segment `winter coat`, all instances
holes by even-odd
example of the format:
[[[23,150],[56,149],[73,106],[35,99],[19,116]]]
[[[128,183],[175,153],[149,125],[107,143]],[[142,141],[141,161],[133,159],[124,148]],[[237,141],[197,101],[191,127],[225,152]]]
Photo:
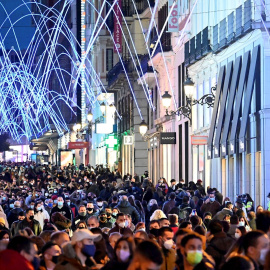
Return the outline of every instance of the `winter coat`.
[[[121,270],[126,270],[128,268],[129,264],[129,262],[124,263],[122,262],[117,261],[119,260],[113,259],[109,261],[105,266],[100,269],[103,270],[116,270],[114,269]]]
[[[166,214],[164,215],[168,216],[168,214],[170,211],[175,205],[175,200],[168,200],[170,201],[166,201],[163,206],[162,211]]]
[[[119,209],[121,213],[128,214],[132,217],[132,221],[135,225],[136,224],[139,222],[140,218],[140,216],[138,212],[135,207],[134,207],[127,201],[123,200],[118,203],[116,207],[117,208]]]
[[[23,212],[23,209],[21,208],[14,207],[16,208],[13,209],[9,212],[7,217],[8,223],[8,224],[12,225],[11,224],[18,219],[18,216],[20,212]]]
[[[3,210],[2,206],[0,204],[0,218],[3,218],[5,221],[5,227],[8,228],[9,228],[9,225],[6,215]]]
[[[207,246],[206,250],[205,250],[207,254],[211,255],[215,261],[216,265],[216,269],[218,269],[219,266],[224,259],[224,257],[225,255],[234,243],[235,242],[232,238],[227,236],[226,233],[222,232],[220,232],[215,234],[214,235],[214,236],[210,241]]]
[[[41,232],[42,230],[40,224],[37,220],[34,219],[33,222],[33,228],[30,227],[30,223],[26,220],[28,219],[26,217],[25,219],[19,222],[18,226],[18,230],[22,230],[26,228],[27,227],[28,227],[33,230],[33,232],[37,237]]]
[[[82,266],[80,261],[77,257],[74,247],[73,247],[70,242],[63,247],[63,253],[64,254],[60,255],[59,260],[57,264],[54,269],[55,270],[89,270],[94,268],[96,269],[95,263],[93,259],[91,258],[90,258],[86,260],[86,265],[88,266]]]
[[[71,209],[66,205],[65,204],[62,208],[58,208],[58,206],[53,207],[50,214],[51,218],[52,216],[55,212],[56,212],[60,213],[66,217],[67,219],[72,220],[72,216]]]
[[[162,252],[164,256],[163,257],[163,262],[161,266],[160,270],[173,270],[175,268],[176,254],[174,249],[172,249],[168,250],[164,248],[162,248]]]
[[[43,230],[44,224],[44,220],[48,219],[46,220],[50,221],[50,217],[48,213],[44,208],[43,210],[39,211],[36,214],[35,212],[34,219],[38,221],[39,221],[41,227]]]
[[[220,205],[217,201],[213,201],[215,202],[210,202],[206,204],[207,203],[203,203],[200,209],[202,216],[205,212],[209,212],[213,215],[211,216],[217,215],[215,214],[219,211]]]
[[[232,216],[233,212],[227,208],[224,208],[216,214],[213,218],[213,220],[218,220],[222,221],[225,215],[229,215]]]

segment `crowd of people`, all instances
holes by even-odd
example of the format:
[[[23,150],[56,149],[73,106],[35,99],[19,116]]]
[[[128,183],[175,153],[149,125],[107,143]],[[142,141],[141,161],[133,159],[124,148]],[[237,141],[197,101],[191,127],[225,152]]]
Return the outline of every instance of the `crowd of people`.
[[[195,183],[172,179],[168,183],[164,177],[152,182],[146,171],[140,178],[137,174],[121,176],[119,171],[112,171],[99,165],[95,167],[82,165],[77,166],[71,165],[61,168],[51,164],[47,165],[28,163],[19,164],[3,162],[0,166],[0,270],[24,270],[100,269],[107,270],[194,270],[202,269],[231,270],[270,270],[270,248],[269,244],[270,228],[270,211],[259,204],[257,208],[249,194],[243,194],[235,198],[224,197],[216,188],[205,187],[200,179]],[[268,198],[270,202],[270,192]]]

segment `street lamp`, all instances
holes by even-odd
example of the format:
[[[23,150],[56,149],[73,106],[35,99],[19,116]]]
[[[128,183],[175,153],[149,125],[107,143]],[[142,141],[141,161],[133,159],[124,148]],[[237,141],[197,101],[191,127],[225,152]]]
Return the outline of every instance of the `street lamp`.
[[[184,88],[185,94],[188,98],[192,98],[194,91],[194,83],[188,76],[186,80],[184,83]]]
[[[145,121],[143,119],[141,123],[140,122],[139,131],[142,136],[144,136],[146,134],[148,127]]]
[[[109,110],[112,115],[113,117],[116,110],[115,106],[113,105],[115,104],[110,104],[109,106]]]
[[[100,105],[100,109],[103,116],[105,114],[106,106],[104,102],[103,101]]]
[[[200,105],[204,105],[206,104],[209,108],[214,106],[215,98],[214,91],[216,90],[216,86],[212,87],[211,88],[211,93],[203,96],[197,100],[193,99],[194,87],[194,83],[188,76],[186,80],[184,83],[184,89],[186,97],[186,105],[180,107],[175,111],[170,111],[169,113],[168,109],[170,106],[171,100],[171,96],[166,90],[165,93],[162,97],[162,101],[163,105],[166,109],[166,116],[178,114],[179,115],[183,115],[189,119],[191,122],[191,107],[198,104]]]
[[[93,116],[94,115],[90,112],[87,116],[87,118],[88,122],[92,122]]]
[[[162,103],[164,107],[166,110],[166,115],[168,114],[168,110],[171,104],[171,95],[167,92],[169,91],[165,91],[165,92],[162,96]]]

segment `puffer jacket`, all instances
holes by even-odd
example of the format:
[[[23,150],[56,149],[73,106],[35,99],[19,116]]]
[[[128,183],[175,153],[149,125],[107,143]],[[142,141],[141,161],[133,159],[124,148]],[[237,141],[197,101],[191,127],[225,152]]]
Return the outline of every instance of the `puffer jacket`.
[[[63,253],[64,254],[60,255],[59,260],[56,266],[55,266],[54,270],[87,270],[96,269],[96,266],[94,260],[91,258],[87,259],[86,263],[87,265],[86,266],[82,266],[80,261],[77,256],[75,251],[74,246],[71,245],[71,243],[67,243],[63,248]]]
[[[137,210],[127,201],[123,200],[124,201],[120,201],[116,206],[120,211],[121,213],[128,214],[132,217],[132,220],[133,224],[137,224],[139,222],[140,218],[140,216]]]

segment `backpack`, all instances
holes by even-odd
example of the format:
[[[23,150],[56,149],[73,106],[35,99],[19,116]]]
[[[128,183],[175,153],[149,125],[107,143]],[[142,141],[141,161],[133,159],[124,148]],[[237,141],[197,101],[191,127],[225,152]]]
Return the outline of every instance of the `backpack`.
[[[186,207],[182,209],[180,207],[179,214],[179,219],[182,220],[188,220],[191,210],[192,210],[191,207]]]

